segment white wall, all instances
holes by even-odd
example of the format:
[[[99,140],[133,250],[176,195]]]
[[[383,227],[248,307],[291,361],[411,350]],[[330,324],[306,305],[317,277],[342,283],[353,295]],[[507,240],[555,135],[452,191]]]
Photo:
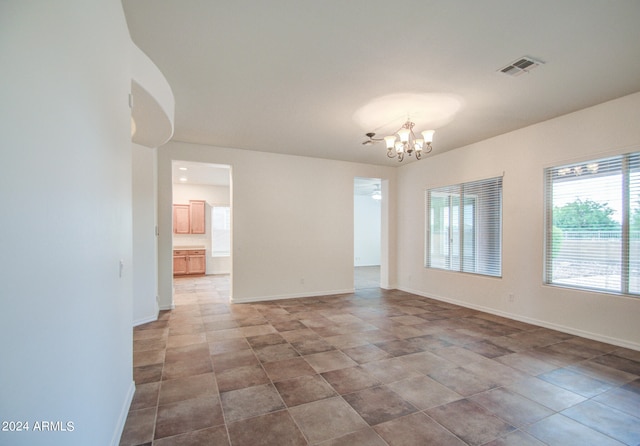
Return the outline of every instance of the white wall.
[[[133,391],[132,368],[131,201],[132,191],[130,117],[128,99],[131,83],[129,60],[130,41],[120,1],[115,0],[36,2],[13,0],[0,3],[0,57],[3,65],[0,86],[0,144],[3,172],[0,176],[0,200],[3,206],[0,295],[2,300],[0,331],[3,346],[0,370],[0,420],[34,421],[73,422],[74,432],[0,432],[0,445],[117,445]],[[120,277],[119,260],[125,265]]]
[[[401,289],[520,319],[620,345],[640,349],[640,299],[616,295],[572,290],[543,285],[544,208],[543,193],[543,169],[547,167],[573,161],[593,159],[606,155],[640,150],[640,93],[638,93],[456,150],[427,158],[423,161],[402,167],[398,175],[398,206],[401,211],[398,215],[398,282]],[[491,278],[424,268],[424,192],[427,187],[451,184],[495,176],[504,172],[503,197],[503,278]],[[510,292],[516,297],[513,303],[506,302]]]
[[[381,217],[381,201],[372,199],[370,195],[354,195],[354,266],[371,266],[380,265],[380,255]]]
[[[353,194],[344,192],[353,190],[354,176],[389,179],[383,188],[384,193],[395,192],[395,168],[225,148],[170,142],[158,150],[160,246],[159,263],[161,307],[171,306],[171,159],[231,165],[232,174],[231,196],[233,212],[232,294],[234,302],[285,297],[305,296],[347,292],[353,289]],[[395,253],[388,241],[394,238],[385,237],[385,253],[391,266],[395,264]],[[395,220],[391,217],[384,222],[395,232]],[[385,279],[394,285],[396,272],[392,272]]]
[[[186,184],[174,183],[173,188],[173,204],[188,204],[190,200],[203,200],[206,202],[205,211],[205,234],[173,234],[173,247],[204,246],[206,250],[206,274],[229,274],[231,271],[231,257],[212,257],[211,205],[217,205],[230,206],[230,188],[225,186],[220,186],[193,184]]]
[[[156,320],[158,315],[157,288],[157,238],[156,234],[157,216],[157,149],[148,148],[137,144],[132,144],[132,170],[133,174],[132,193],[133,246],[132,257],[133,302],[133,325],[137,325]]]

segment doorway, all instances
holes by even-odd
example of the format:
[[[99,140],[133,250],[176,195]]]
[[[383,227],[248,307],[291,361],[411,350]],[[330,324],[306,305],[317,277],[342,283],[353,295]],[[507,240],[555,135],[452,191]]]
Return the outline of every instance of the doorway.
[[[354,289],[380,288],[381,249],[382,193],[382,180],[378,178],[367,178],[355,177],[354,182]]]
[[[178,278],[203,277],[215,275],[231,275],[231,237],[231,167],[226,165],[173,160],[172,165],[172,202],[174,210],[174,229],[172,235],[172,247],[174,256],[173,271],[174,291]],[[190,216],[180,221],[180,231],[176,228],[176,216],[181,212]],[[183,260],[182,255],[195,257]],[[197,266],[192,270],[188,269],[192,265]],[[196,205],[197,211],[193,210]]]

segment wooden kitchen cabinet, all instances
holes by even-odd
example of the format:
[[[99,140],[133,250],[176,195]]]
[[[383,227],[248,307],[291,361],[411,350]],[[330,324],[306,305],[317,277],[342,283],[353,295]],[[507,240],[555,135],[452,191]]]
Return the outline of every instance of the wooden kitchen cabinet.
[[[173,250],[173,276],[192,275],[204,275],[206,272],[206,251],[201,249],[197,250]]]
[[[173,232],[176,234],[206,234],[205,219],[205,209],[206,205],[205,201],[199,200],[190,200],[189,204],[173,204]]]
[[[187,266],[188,274],[206,274],[206,267],[205,250],[190,250],[187,259]]]
[[[188,270],[187,269],[187,251],[178,250],[174,250],[173,255],[173,272],[174,276],[182,275],[186,275]]]
[[[205,226],[205,201],[190,201],[189,208],[190,206],[190,229],[192,234],[205,234],[206,231]]]
[[[174,204],[173,207],[173,232],[176,234],[187,234],[191,233],[190,209],[190,205]]]

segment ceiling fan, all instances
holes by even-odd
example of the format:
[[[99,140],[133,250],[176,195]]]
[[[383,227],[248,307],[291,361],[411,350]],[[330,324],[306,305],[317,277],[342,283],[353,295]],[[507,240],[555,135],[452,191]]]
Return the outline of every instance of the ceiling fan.
[[[376,134],[374,132],[370,132],[365,134],[366,135],[368,139],[362,142],[362,145],[371,145],[380,142],[385,140],[382,138],[374,138]]]

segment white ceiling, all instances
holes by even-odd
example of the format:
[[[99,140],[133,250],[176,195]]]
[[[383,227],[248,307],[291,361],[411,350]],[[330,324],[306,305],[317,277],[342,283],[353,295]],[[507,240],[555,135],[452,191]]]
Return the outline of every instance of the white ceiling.
[[[172,161],[172,179],[174,184],[191,184],[206,185],[230,187],[231,173],[230,166],[224,165],[184,161]],[[376,190],[381,190],[381,179],[377,178],[366,178],[356,177],[354,180],[354,195],[370,195]]]
[[[378,97],[401,93],[445,93],[459,98],[463,106],[451,121],[436,130],[433,155],[625,95],[640,91],[640,1],[636,0],[383,0],[248,0],[224,1],[198,0],[122,0],[132,39],[157,65],[173,88],[176,104],[174,140],[222,146],[395,166],[398,162],[386,158],[383,145],[362,146],[365,133],[374,129],[362,128],[355,116],[359,109]],[[528,74],[512,78],[496,71],[524,55],[545,63]]]
[[[173,183],[180,184],[196,184],[220,186],[230,187],[230,166],[214,164],[180,161],[173,161],[172,166],[172,175]]]

